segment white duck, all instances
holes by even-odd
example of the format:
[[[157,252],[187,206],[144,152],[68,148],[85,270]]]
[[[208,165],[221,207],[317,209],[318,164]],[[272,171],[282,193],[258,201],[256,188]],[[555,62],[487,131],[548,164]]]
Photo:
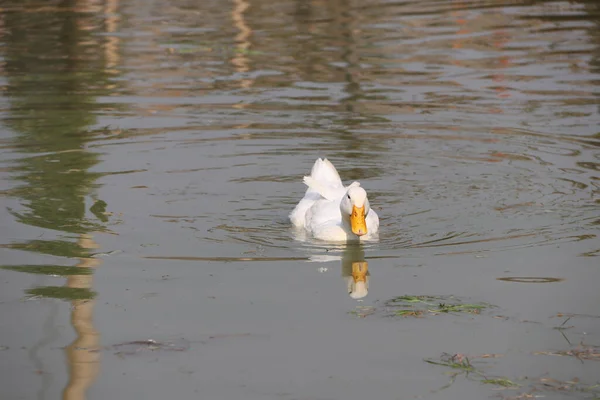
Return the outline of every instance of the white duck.
[[[348,186],[344,186],[336,169],[330,161],[318,158],[312,168],[311,175],[304,177],[304,182],[308,188],[303,198],[290,214],[290,219],[293,225],[304,229],[316,239],[339,242],[344,241],[357,241],[378,239],[379,218],[375,211],[371,209],[366,191],[361,187],[359,182],[354,182]]]

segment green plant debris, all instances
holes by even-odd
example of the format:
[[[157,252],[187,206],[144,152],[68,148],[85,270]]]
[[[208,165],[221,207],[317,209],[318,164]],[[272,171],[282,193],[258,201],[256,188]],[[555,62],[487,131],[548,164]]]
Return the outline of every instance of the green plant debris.
[[[481,382],[484,384],[488,384],[500,386],[505,387],[520,387],[520,385],[506,378],[494,378],[490,379],[483,379]]]
[[[582,393],[591,394],[594,399],[600,397],[600,382],[596,382],[592,384],[580,382],[579,378],[573,378],[567,381],[562,381],[546,376],[540,378],[528,377],[522,377],[517,380],[512,380],[506,377],[500,376],[495,376],[483,372],[483,370],[474,364],[473,360],[499,356],[487,354],[476,356],[468,357],[464,354],[453,354],[443,353],[439,359],[423,359],[427,363],[452,369],[446,374],[450,376],[449,382],[433,392],[438,392],[449,387],[456,381],[457,377],[462,376],[466,379],[488,385],[498,386],[493,390],[513,390],[518,389],[522,392],[507,397],[501,396],[501,398],[508,399],[526,399],[540,397],[545,397],[544,393],[559,393],[562,395],[569,393]]]
[[[370,306],[359,306],[354,310],[349,311],[348,314],[350,314],[360,318],[363,318],[375,312],[375,308]]]
[[[386,302],[386,306],[392,310],[392,315],[405,317],[409,316],[418,317],[424,315],[436,315],[444,313],[464,313],[479,314],[483,310],[492,306],[486,303],[466,303],[453,296],[430,296],[426,295],[420,296],[404,295],[392,299]]]
[[[456,354],[449,357],[445,355],[440,361],[436,361],[431,359],[425,359],[424,361],[431,364],[443,366],[470,372],[475,371],[475,369],[468,358],[458,354]]]
[[[46,286],[42,287],[37,287],[26,291],[27,294],[32,297],[40,297],[61,299],[69,301],[72,300],[87,300],[92,299],[97,295],[94,291],[84,288],[72,288],[64,286]]]
[[[395,315],[400,316],[410,316],[417,317],[422,315],[423,313],[423,311],[416,310],[410,309],[401,309],[403,310],[399,310],[395,311]]]
[[[48,265],[16,265],[12,266],[10,265],[8,266],[0,266],[0,269],[2,269],[33,274],[37,274],[55,276],[82,275],[89,275],[93,273],[93,270],[90,268],[86,268],[70,266]]]
[[[451,386],[455,381],[458,376],[463,375],[468,378],[472,374],[480,374],[485,379],[489,379],[477,371],[472,364],[469,358],[462,354],[456,354],[452,355],[444,353],[439,360],[429,359],[424,359],[424,361],[430,364],[450,368],[455,371],[450,372],[450,379],[448,383],[433,392],[439,392]]]
[[[444,353],[439,360],[427,359],[423,360],[426,362],[435,365],[447,367],[456,371],[452,373],[450,382],[438,390],[442,390],[452,385],[459,375],[465,375],[465,377],[477,380],[483,384],[501,386],[505,388],[516,388],[521,386],[505,377],[492,377],[485,374],[473,365],[470,358],[463,354],[456,354],[452,355]],[[477,358],[488,358],[490,355],[482,355]]]
[[[433,301],[437,300],[435,296],[417,296],[403,295],[405,296],[400,296],[391,300],[391,302],[417,303],[425,303],[423,304],[434,305],[426,302],[426,300]]]
[[[450,304],[440,303],[438,306],[438,310],[428,310],[431,312],[437,312],[435,311],[444,312],[475,312],[486,308],[486,306],[479,304]]]

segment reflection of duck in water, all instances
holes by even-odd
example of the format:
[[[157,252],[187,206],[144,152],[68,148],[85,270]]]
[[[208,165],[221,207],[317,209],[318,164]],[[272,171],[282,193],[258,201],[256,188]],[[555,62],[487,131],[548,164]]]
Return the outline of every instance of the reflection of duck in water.
[[[331,241],[358,241],[376,239],[379,226],[379,218],[375,211],[371,210],[366,191],[362,188],[358,182],[354,182],[348,186],[344,186],[336,169],[327,159],[317,159],[312,169],[310,176],[304,176],[304,182],[308,188],[303,198],[289,216],[291,221],[297,228],[303,228],[316,239]]]
[[[342,258],[342,276],[346,281],[349,295],[354,299],[359,299],[364,297],[368,294],[370,275],[368,268],[368,263],[364,257],[364,251],[362,246],[348,246],[344,252]]]
[[[364,297],[368,294],[370,275],[368,268],[368,263],[365,259],[364,250],[361,244],[349,244],[343,247],[342,256],[336,255],[332,255],[330,251],[328,254],[316,254],[309,257],[309,262],[326,263],[337,261],[341,261],[341,273],[342,277],[346,282],[349,295],[355,299],[360,299]],[[339,247],[331,250],[338,251],[342,248]],[[318,269],[325,272],[328,269]]]

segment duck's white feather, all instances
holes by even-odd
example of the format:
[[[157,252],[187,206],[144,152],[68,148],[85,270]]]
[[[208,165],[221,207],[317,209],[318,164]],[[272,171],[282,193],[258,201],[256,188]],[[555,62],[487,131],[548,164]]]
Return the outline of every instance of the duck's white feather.
[[[314,237],[318,239],[332,241],[352,241],[376,239],[379,225],[379,218],[374,210],[370,210],[366,217],[368,234],[360,237],[353,234],[349,228],[343,224],[340,208],[340,202],[350,188],[360,186],[360,182],[354,182],[345,188],[336,169],[328,159],[317,159],[311,171],[311,175],[304,177],[303,181],[308,187],[304,196],[290,214],[290,219],[293,225],[299,228],[303,228]]]
[[[317,181],[330,186],[335,187],[343,187],[342,181],[336,169],[330,161],[326,159],[322,159],[318,158],[312,168],[310,176]]]
[[[315,202],[326,197],[320,192],[332,197],[338,196],[330,193],[336,189],[343,190],[343,184],[337,171],[328,159],[323,160],[319,158],[312,167],[311,176],[304,176],[304,182],[308,187],[303,198],[290,215],[290,219],[293,224],[298,227],[304,227],[305,217],[306,213],[312,206]]]

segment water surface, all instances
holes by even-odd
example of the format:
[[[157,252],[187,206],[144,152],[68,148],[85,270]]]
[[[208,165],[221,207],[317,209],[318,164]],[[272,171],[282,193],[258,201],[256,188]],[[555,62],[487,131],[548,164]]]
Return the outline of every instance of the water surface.
[[[0,196],[0,255],[0,384],[3,399],[205,398],[218,399],[448,399],[515,398],[538,395],[550,399],[600,397],[599,269],[600,179],[600,8],[595,1],[277,1],[247,0],[187,2],[108,1],[0,2]],[[286,218],[305,190],[301,180],[318,157],[330,158],[346,183],[360,179],[381,219],[380,242],[356,248],[297,239]],[[408,294],[494,305],[477,314],[459,312],[398,317],[388,301]],[[450,369],[423,362],[442,359],[444,353],[469,356],[488,377],[508,379],[521,386],[512,388],[459,375],[447,389]],[[368,295],[356,290],[356,280],[368,283]]]

